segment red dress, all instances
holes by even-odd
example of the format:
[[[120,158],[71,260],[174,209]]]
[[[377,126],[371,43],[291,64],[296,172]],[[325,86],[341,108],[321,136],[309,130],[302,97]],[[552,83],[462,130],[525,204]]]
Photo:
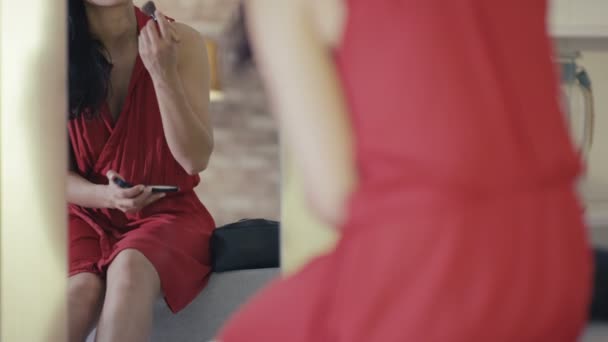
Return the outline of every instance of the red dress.
[[[558,107],[557,80],[551,58],[552,49],[546,33],[546,0],[480,0],[458,1],[420,0],[347,0],[349,17],[342,45],[337,49],[335,58],[348,103],[355,135],[359,184],[349,203],[349,216],[336,250],[313,261],[298,274],[270,285],[229,322],[218,338],[223,342],[257,341],[322,342],[575,342],[587,318],[591,275],[590,254],[580,206],[573,188],[581,167]]]
[[[107,184],[106,172],[113,169],[133,184],[155,184],[176,185],[180,187],[180,193],[170,195],[152,204],[136,214],[125,214],[118,210],[106,209],[89,209],[74,205],[69,205],[69,276],[84,272],[90,272],[104,276],[109,265],[119,252],[126,249],[136,249],[145,255],[155,267],[160,277],[162,289],[167,303],[173,312],[181,311],[206,285],[210,271],[209,238],[215,226],[214,220],[192,190],[199,182],[199,176],[189,176],[173,157],[165,139],[158,103],[151,78],[138,55],[132,74],[123,110],[114,124],[107,106],[102,109],[100,117],[91,119],[81,117],[68,121],[69,135],[78,173],[95,184]],[[141,30],[149,18],[136,8],[137,23]]]

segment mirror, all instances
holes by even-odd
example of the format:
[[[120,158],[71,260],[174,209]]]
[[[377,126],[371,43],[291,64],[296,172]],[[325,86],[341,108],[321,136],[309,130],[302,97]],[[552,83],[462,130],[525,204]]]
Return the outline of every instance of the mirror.
[[[211,339],[230,314],[258,289],[279,274],[278,222],[280,214],[280,175],[278,134],[258,72],[250,57],[241,54],[243,31],[239,2],[157,1],[153,5],[139,1],[69,0],[70,34],[70,119],[68,123],[71,158],[67,190],[69,209],[69,332],[74,340],[119,340],[186,341]]]

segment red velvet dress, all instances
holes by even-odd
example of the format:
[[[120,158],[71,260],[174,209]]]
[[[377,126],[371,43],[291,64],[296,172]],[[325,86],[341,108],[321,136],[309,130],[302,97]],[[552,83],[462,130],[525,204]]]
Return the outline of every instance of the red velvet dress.
[[[546,0],[480,0],[458,1],[420,0],[347,0],[349,17],[342,45],[336,50],[336,61],[348,101],[355,137],[359,184],[349,203],[349,217],[343,228],[343,235],[334,251],[313,261],[298,274],[273,284],[238,313],[219,336],[222,342],[261,341],[326,342],[574,342],[584,326],[589,299],[591,274],[590,255],[580,205],[572,188],[581,168],[558,106],[557,80],[551,58],[551,45],[546,33]]]
[[[68,122],[69,135],[78,173],[95,184],[107,184],[106,172],[113,169],[133,184],[159,184],[180,186],[180,193],[171,194],[147,207],[137,214],[125,214],[119,210],[103,209],[89,209],[74,205],[69,205],[69,276],[88,271],[104,277],[108,267],[117,254],[126,249],[136,249],[145,255],[155,267],[160,277],[162,289],[167,303],[173,312],[177,312],[186,306],[205,287],[210,271],[209,238],[215,226],[214,220],[192,190],[199,182],[199,176],[189,176],[171,154],[164,136],[159,107],[151,78],[138,55],[132,74],[128,92],[122,111],[114,124],[107,106],[102,109],[100,117],[91,119],[81,117]],[[136,8],[137,23],[141,30],[149,18]]]

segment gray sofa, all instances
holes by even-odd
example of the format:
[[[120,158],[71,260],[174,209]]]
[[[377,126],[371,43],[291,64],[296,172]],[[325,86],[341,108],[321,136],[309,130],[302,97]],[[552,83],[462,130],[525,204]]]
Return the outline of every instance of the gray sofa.
[[[172,314],[162,299],[157,302],[154,315],[154,325],[151,342],[206,342],[211,340],[224,323],[238,308],[242,304],[256,292],[270,281],[279,276],[279,269],[273,268],[269,269],[246,270],[212,274],[207,288],[187,307],[178,314]],[[94,342],[94,331],[86,342]]]
[[[584,336],[580,342],[608,342],[608,323],[602,324],[597,323],[595,324],[591,324],[587,329]]]
[[[210,341],[228,318],[237,310],[240,305],[271,280],[279,276],[279,269],[261,269],[259,270],[247,270],[213,274],[207,287],[191,304],[177,315],[171,313],[162,299],[156,303],[154,327],[151,342],[205,342]],[[580,342],[608,342],[608,324],[591,324],[586,331]],[[86,342],[94,342],[92,334]]]

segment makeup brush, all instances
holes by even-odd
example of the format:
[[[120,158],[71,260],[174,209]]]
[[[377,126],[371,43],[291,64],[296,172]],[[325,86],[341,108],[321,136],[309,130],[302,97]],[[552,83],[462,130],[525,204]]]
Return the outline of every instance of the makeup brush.
[[[156,11],[156,7],[154,2],[152,1],[148,1],[142,8],[142,12],[149,16],[155,21],[157,21],[156,14],[155,16]]]
[[[156,7],[153,1],[149,1],[141,8],[142,12],[151,17],[154,21],[158,23],[158,21],[156,15]],[[172,31],[171,36],[174,42],[179,43],[180,41],[179,35],[174,31]]]

